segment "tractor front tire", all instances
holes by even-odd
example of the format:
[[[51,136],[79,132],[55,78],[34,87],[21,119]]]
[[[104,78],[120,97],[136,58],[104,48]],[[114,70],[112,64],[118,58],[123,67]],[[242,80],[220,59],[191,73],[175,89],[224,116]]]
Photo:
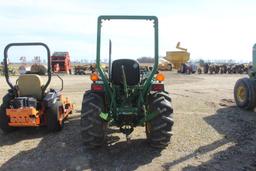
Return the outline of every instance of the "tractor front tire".
[[[252,80],[248,78],[240,78],[236,83],[234,89],[234,95],[235,101],[238,107],[239,107],[243,109],[249,110],[253,109],[256,105],[256,94],[255,87],[256,85],[253,80]]]
[[[59,113],[61,112],[60,109],[61,104],[62,106],[61,102],[57,101],[54,103],[46,109],[47,125],[46,123],[48,131],[53,132],[61,131],[64,125],[64,118],[62,118],[62,120],[62,122],[58,121],[60,120],[60,117],[63,117],[63,114]]]
[[[149,105],[149,111],[157,113],[157,116],[151,120],[146,123],[146,133],[149,143],[152,147],[159,148],[165,148],[170,143],[170,139],[172,135],[173,117],[172,119],[173,110],[171,104],[171,98],[166,93],[162,92],[160,93],[155,93],[149,96],[149,102],[148,107]]]
[[[104,145],[106,138],[107,122],[103,121],[100,117],[100,114],[103,110],[104,106],[103,99],[98,95],[89,91],[84,94],[81,112],[81,119],[80,123],[81,127],[81,135],[83,142],[87,148],[95,148]]]
[[[9,103],[12,98],[10,95],[11,94],[8,94],[3,97],[3,102],[1,106],[0,107],[0,129],[5,133],[9,133],[15,130],[15,127],[8,126],[10,125],[8,124],[10,120],[8,116],[6,114],[6,109],[8,108],[9,104]]]

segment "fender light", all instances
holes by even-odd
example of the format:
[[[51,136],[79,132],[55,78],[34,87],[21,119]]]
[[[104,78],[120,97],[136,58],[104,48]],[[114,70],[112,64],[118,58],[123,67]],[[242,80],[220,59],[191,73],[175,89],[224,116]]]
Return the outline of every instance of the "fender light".
[[[90,75],[90,79],[94,82],[99,80],[99,77],[97,73],[95,72]]]
[[[154,91],[159,91],[157,92],[161,91],[164,91],[164,84],[152,84],[151,90]]]
[[[160,82],[164,81],[165,80],[165,76],[161,73],[158,73],[156,76],[156,80]]]
[[[92,84],[91,86],[91,90],[96,91],[104,91],[104,86],[101,84]]]

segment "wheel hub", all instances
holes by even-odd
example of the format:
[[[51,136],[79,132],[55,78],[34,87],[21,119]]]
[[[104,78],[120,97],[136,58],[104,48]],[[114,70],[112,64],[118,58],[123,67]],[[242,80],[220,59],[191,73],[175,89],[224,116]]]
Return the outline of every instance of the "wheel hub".
[[[246,90],[244,86],[239,86],[237,90],[237,98],[240,102],[244,102],[246,99]]]

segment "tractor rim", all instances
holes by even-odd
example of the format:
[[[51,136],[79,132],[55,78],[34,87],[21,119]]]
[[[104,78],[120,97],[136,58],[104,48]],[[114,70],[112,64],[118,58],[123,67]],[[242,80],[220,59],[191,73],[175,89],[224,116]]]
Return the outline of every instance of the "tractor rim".
[[[246,99],[246,90],[244,86],[239,86],[237,90],[237,97],[240,102],[244,102]]]

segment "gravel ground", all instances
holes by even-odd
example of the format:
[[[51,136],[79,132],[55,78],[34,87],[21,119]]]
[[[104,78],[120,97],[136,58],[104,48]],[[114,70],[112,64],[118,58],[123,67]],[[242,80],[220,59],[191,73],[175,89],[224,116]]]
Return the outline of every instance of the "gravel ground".
[[[108,137],[108,146],[95,150],[88,150],[84,149],[79,133],[79,113],[83,92],[90,87],[89,76],[64,76],[65,85],[64,94],[69,97],[75,103],[76,111],[65,124],[65,128],[60,133],[47,133],[44,127],[35,129],[31,128],[24,128],[10,134],[5,135],[0,131],[0,170],[117,170],[186,170],[219,170],[223,171],[236,170],[256,171],[256,116],[255,112],[244,111],[237,108],[234,103],[233,96],[233,88],[235,81],[246,75],[181,75],[171,72],[166,72],[166,88],[171,94],[173,102],[175,124],[173,128],[174,135],[171,143],[166,149],[162,151],[150,148],[145,141],[145,131],[143,127],[136,128],[132,135],[132,141],[126,142],[125,136],[119,133],[117,129],[110,129],[111,133]],[[6,93],[7,87],[3,77],[0,77],[1,84],[0,91],[0,98]],[[57,79],[53,79],[52,87],[58,87],[59,83]]]

